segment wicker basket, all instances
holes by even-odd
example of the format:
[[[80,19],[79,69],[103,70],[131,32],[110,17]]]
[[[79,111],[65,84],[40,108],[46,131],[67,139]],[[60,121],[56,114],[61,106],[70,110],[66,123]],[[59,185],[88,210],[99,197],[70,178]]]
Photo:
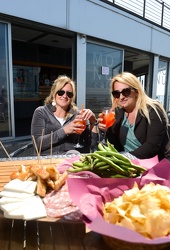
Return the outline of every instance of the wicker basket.
[[[138,243],[133,243],[125,241],[124,241],[114,238],[108,236],[102,235],[102,237],[104,240],[106,244],[110,249],[117,250],[169,250],[170,248],[170,243],[161,244],[157,245],[146,244]]]

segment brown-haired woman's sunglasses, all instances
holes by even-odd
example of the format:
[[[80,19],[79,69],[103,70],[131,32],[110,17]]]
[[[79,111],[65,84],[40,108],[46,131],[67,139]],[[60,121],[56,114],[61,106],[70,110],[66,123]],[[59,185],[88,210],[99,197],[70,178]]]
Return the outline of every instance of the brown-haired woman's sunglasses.
[[[57,93],[59,96],[63,96],[66,92],[67,97],[72,98],[73,96],[73,92],[70,91],[58,90]]]

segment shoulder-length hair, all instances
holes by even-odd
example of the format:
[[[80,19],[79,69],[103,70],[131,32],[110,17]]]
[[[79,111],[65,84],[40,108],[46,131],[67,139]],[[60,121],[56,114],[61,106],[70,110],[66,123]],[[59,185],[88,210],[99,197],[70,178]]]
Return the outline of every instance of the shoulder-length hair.
[[[77,107],[74,101],[75,101],[76,94],[76,90],[75,83],[71,78],[65,75],[60,75],[54,82],[51,88],[51,90],[49,96],[47,96],[44,102],[46,104],[52,104],[52,103],[55,99],[57,92],[63,88],[64,88],[65,85],[70,84],[72,88],[73,96],[71,99],[71,102],[69,107],[68,110],[72,108],[76,110],[77,110]]]
[[[157,100],[155,100],[151,98],[146,94],[144,89],[141,83],[136,76],[131,73],[127,72],[123,72],[112,78],[110,85],[111,92],[114,90],[114,84],[115,82],[119,82],[125,84],[126,84],[130,87],[131,87],[138,93],[136,105],[137,110],[144,116],[146,117],[149,123],[150,123],[150,119],[148,107],[149,106],[153,108],[161,121],[163,121],[162,120],[158,111],[158,110],[162,112],[168,124],[168,120],[167,115],[162,104]],[[111,98],[113,104],[115,100],[115,99],[111,94]]]

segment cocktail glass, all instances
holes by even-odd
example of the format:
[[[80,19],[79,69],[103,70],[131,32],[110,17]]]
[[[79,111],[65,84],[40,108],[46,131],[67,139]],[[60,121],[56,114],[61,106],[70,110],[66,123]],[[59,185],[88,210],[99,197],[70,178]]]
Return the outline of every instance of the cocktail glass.
[[[78,137],[76,145],[73,147],[78,148],[83,148],[84,146],[80,144],[80,136],[82,133],[86,128],[86,120],[81,120],[77,121],[77,124],[82,124],[85,126],[83,127],[79,130],[80,129],[76,130],[76,132],[78,135]]]
[[[107,129],[113,125],[116,120],[115,117],[115,110],[109,107],[104,107],[102,112],[102,116],[103,120],[102,123],[106,125],[106,130],[104,132],[103,139],[102,141],[105,145],[106,143],[106,133]]]

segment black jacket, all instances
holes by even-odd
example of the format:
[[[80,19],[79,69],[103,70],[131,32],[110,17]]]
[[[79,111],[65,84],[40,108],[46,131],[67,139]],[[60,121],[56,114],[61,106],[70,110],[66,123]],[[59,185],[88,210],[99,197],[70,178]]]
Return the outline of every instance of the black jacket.
[[[158,111],[162,119],[162,123],[153,108],[149,107],[149,111],[150,119],[151,123],[149,124],[146,118],[146,117],[143,116],[138,112],[136,119],[134,131],[136,137],[139,141],[141,144],[141,146],[135,150],[130,152],[133,155],[140,159],[152,158],[153,157],[157,155],[158,155],[159,159],[160,160],[166,157],[166,146],[169,140],[168,130],[167,127],[166,120],[162,113]],[[113,144],[118,151],[124,151],[124,150],[120,143],[119,137],[120,127],[122,122],[124,118],[124,110],[120,108],[116,108],[116,121],[113,126],[108,129],[107,133],[107,137],[109,141]]]

